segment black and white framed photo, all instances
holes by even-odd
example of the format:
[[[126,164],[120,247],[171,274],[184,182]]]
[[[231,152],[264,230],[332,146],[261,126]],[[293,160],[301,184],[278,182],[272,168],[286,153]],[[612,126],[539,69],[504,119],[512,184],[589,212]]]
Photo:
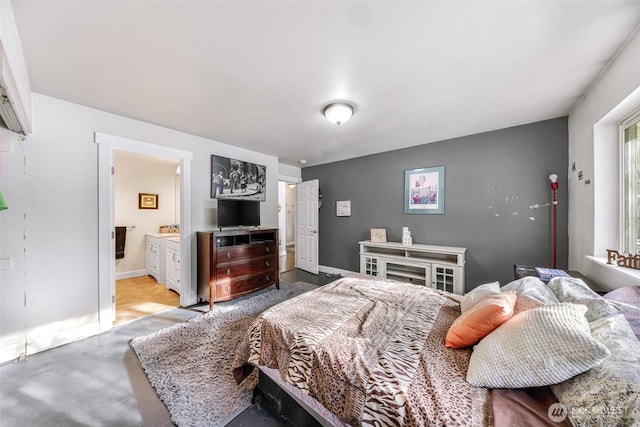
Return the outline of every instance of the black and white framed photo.
[[[211,155],[211,198],[220,199],[250,200],[259,201],[265,201],[266,197],[266,166],[256,164],[214,155]]]
[[[413,214],[444,214],[445,186],[445,166],[439,166],[405,170],[405,180],[404,213]]]

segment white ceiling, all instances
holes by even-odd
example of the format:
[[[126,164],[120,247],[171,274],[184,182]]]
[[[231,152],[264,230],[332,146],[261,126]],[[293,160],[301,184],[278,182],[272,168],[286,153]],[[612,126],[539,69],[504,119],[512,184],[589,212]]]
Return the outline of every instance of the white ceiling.
[[[297,165],[301,158],[314,165],[567,115],[640,23],[640,1],[413,1],[280,1],[48,1],[12,0],[33,91],[69,101],[279,157],[282,163]],[[325,120],[320,110],[329,100],[348,99],[357,106],[353,119],[339,127]]]

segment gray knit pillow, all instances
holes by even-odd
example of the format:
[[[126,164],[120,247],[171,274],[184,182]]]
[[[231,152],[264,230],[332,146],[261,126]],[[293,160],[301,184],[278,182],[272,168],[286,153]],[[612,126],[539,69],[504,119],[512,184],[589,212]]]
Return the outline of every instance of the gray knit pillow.
[[[568,303],[560,303],[543,306],[522,312],[514,316],[483,339],[475,348],[470,359],[466,380],[473,386],[495,388],[518,388],[544,386],[559,383],[602,363],[610,355],[607,348],[591,337],[589,325],[585,318],[586,306]]]
[[[599,319],[590,323],[591,331],[594,338],[606,346],[612,354],[601,365],[559,384],[550,387],[559,401],[569,412],[569,418],[575,425],[588,426],[640,426],[640,364],[640,342],[634,334],[624,316],[620,314]]]

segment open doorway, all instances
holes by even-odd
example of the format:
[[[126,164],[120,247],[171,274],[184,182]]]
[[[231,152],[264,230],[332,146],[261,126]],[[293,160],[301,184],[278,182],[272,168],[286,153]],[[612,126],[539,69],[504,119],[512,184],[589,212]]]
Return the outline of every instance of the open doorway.
[[[179,269],[180,254],[179,250],[180,234],[180,161],[174,158],[153,156],[145,154],[114,149],[114,217],[116,229],[115,283],[115,318],[114,325],[122,324],[135,319],[180,306],[180,294],[179,281],[176,277],[176,265]],[[144,197],[150,197],[149,206],[145,206]]]
[[[278,207],[279,211],[279,237],[280,273],[292,270],[296,268],[295,261],[296,223],[296,182],[284,180],[280,180],[278,184],[279,203]]]
[[[180,306],[187,307],[197,303],[197,282],[191,279],[191,240],[183,238],[192,234],[191,219],[191,165],[194,153],[169,147],[96,132],[93,139],[98,146],[98,215],[99,293],[98,298],[100,331],[106,331],[111,329],[116,316],[116,285],[115,256],[116,248],[115,195],[114,174],[115,176],[114,152],[119,150],[152,156],[172,158],[180,161],[180,175],[179,179],[180,197],[179,209],[180,225],[179,240],[173,243],[174,250],[180,250],[180,268],[175,273],[175,280],[179,280],[180,292]],[[137,199],[145,190],[137,191]],[[157,199],[158,206],[163,203],[161,199]],[[144,203],[150,202],[145,199]]]

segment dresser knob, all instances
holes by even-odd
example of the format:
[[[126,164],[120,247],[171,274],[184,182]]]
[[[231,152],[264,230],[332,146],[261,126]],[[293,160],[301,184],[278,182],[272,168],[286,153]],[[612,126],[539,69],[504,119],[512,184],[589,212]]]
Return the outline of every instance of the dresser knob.
[[[229,292],[230,292],[231,289],[229,285],[227,288],[228,293]]]
[[[230,269],[227,269],[226,274],[229,275],[230,275],[231,271]]]
[[[265,263],[268,268],[270,265],[268,261],[265,262]]]
[[[269,277],[267,274],[266,279],[268,281],[269,281]]]
[[[268,246],[266,247],[265,248],[266,252],[270,252],[270,248]]]
[[[231,258],[231,256],[232,256],[230,252],[227,252],[227,256],[226,254],[227,258]]]

